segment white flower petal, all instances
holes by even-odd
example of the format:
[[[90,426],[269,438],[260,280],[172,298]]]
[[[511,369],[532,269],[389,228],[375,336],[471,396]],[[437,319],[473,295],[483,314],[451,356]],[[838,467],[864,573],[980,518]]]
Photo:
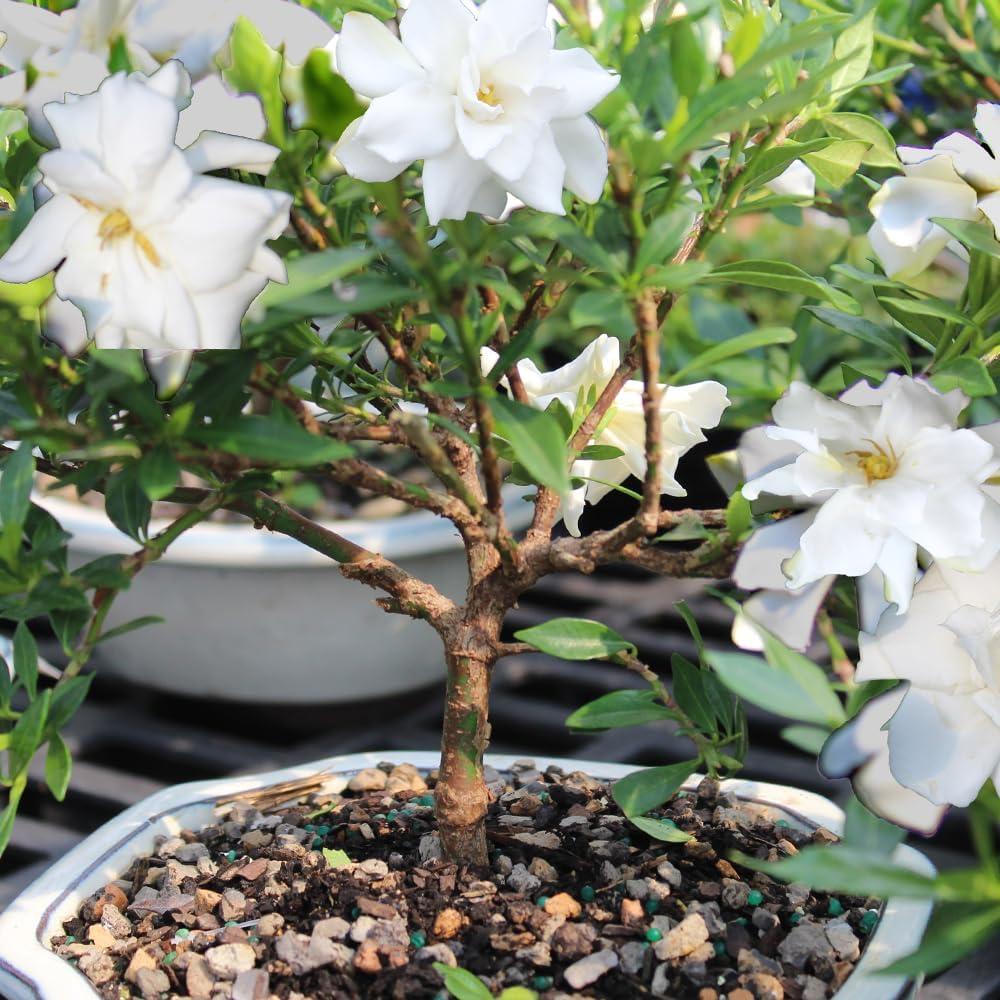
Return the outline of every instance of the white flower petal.
[[[558,118],[576,118],[590,111],[618,86],[619,77],[600,66],[589,52],[581,48],[555,49],[550,53],[541,84],[560,90],[563,94]]]
[[[335,155],[349,175],[361,180],[371,182],[383,182],[395,178],[409,166],[409,161],[397,162],[385,159],[371,151],[365,142],[358,138],[358,133],[363,119],[359,118],[348,125],[335,148]]]
[[[1000,150],[1000,104],[986,102],[980,102],[977,107],[974,119],[975,128],[984,141],[995,154]]]
[[[811,199],[815,196],[815,176],[802,160],[795,160],[778,176],[767,182],[766,186],[774,193],[780,196],[786,196],[798,198]]]
[[[193,296],[193,304],[197,313],[201,335],[200,347],[208,349],[238,349],[241,344],[241,323],[252,302],[268,283],[266,278],[247,272],[231,285],[215,291]]]
[[[556,145],[551,128],[545,128],[539,133],[531,162],[522,176],[509,183],[510,192],[530,207],[557,215],[565,215],[562,198],[566,167]]]
[[[70,231],[87,211],[76,200],[66,195],[57,195],[40,207],[29,223],[0,260],[0,280],[17,283],[29,282],[52,271],[65,258],[65,242]]]
[[[922,240],[910,247],[900,247],[889,239],[880,223],[875,223],[868,232],[869,241],[887,276],[896,280],[905,280],[917,276],[930,266],[949,243],[950,235],[940,227],[934,224]]]
[[[754,590],[761,588],[776,590],[784,590],[788,584],[781,565],[796,552],[800,545],[802,535],[810,527],[816,516],[816,511],[810,511],[775,521],[755,530],[741,548],[733,573],[733,580],[741,589]]]
[[[888,180],[871,200],[870,208],[886,239],[897,247],[912,248],[932,235],[933,224],[929,221],[933,217],[967,220],[975,220],[978,215],[976,190],[964,183],[953,184],[935,180],[910,177],[893,177]]]
[[[977,142],[968,136],[961,133],[952,133],[935,143],[934,150],[943,150],[949,154],[958,174],[978,191],[994,191],[1000,188],[1000,163]]]
[[[552,131],[558,151],[566,166],[565,184],[568,189],[587,203],[596,203],[603,193],[608,171],[607,145],[596,123],[586,116],[554,121]]]
[[[382,97],[400,88],[424,78],[424,70],[394,34],[371,14],[350,11],[345,14],[336,53],[337,69],[355,91],[369,98]]]
[[[40,49],[61,49],[67,44],[69,35],[69,22],[47,10],[21,0],[0,0],[0,30],[3,34],[3,43],[0,49],[0,64],[14,70],[23,70]]]
[[[742,605],[742,613],[734,622],[732,635],[733,641],[738,647],[757,652],[764,648],[763,640],[756,626],[760,626],[792,649],[805,651],[812,642],[816,616],[835,578],[826,577],[795,592],[783,590],[764,590],[752,596]]]
[[[157,396],[162,399],[171,397],[182,385],[191,364],[192,351],[174,351],[146,350],[144,354],[144,363],[157,388]]]
[[[280,152],[278,148],[264,142],[216,132],[203,131],[198,138],[184,150],[185,158],[194,173],[205,173],[225,169],[243,170],[267,176]]]
[[[433,226],[443,219],[463,219],[469,212],[484,186],[492,181],[490,173],[482,163],[471,159],[459,144],[441,155],[430,158],[425,161],[423,172],[423,185],[426,211],[430,222]]]
[[[84,316],[77,307],[53,294],[44,304],[42,312],[42,327],[45,338],[58,346],[70,357],[80,354],[87,347],[89,340]]]
[[[468,48],[470,30],[474,22],[474,14],[459,0],[413,0],[400,21],[400,37],[405,48],[427,72],[430,77],[454,87],[458,77],[460,63]]]
[[[453,146],[455,138],[454,100],[441,90],[429,84],[420,82],[408,85],[390,94],[375,99],[362,117],[357,137],[373,154],[393,162],[411,162],[440,155]]]

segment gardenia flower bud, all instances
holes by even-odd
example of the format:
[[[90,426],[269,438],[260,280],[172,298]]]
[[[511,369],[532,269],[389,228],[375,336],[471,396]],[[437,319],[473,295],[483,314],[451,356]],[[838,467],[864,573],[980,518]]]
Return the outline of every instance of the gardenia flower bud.
[[[990,777],[1000,790],[1000,558],[980,573],[961,573],[939,563],[931,567],[916,586],[908,615],[884,614],[874,635],[861,634],[857,681],[900,680],[909,683],[887,725],[889,766],[894,779],[936,805],[968,806]]]
[[[973,121],[989,150],[963,133],[953,133],[936,142],[932,149],[899,146],[897,151],[903,166],[903,176],[889,178],[871,200],[870,207],[876,222],[869,231],[870,242],[890,278],[911,278],[927,268],[952,239],[949,233],[931,219],[942,218],[972,221],[987,219],[1000,235],[1000,163],[990,151],[1000,150],[1000,105],[981,103]]]
[[[832,575],[860,577],[878,568],[885,577],[885,599],[897,604],[902,613],[907,609],[916,576],[918,550],[968,569],[982,569],[1000,550],[1000,499],[989,481],[1000,468],[1000,458],[991,439],[997,425],[977,430],[956,429],[957,418],[969,401],[958,389],[942,394],[922,380],[891,374],[878,389],[861,381],[834,401],[802,383],[794,383],[773,409],[775,424],[765,429],[769,438],[789,444],[789,454],[769,471],[750,479],[743,488],[744,496],[755,501],[763,494],[785,498],[791,504],[819,508],[804,515],[796,552],[781,565],[787,588],[793,591]]]
[[[96,93],[47,106],[46,113],[61,147],[39,158],[44,187],[51,194],[0,261],[0,281],[28,282],[56,270],[55,295],[46,308],[46,334],[70,351],[80,350],[91,339],[101,348],[139,348],[152,351],[239,347],[241,317],[269,280],[285,281],[285,264],[264,242],[279,236],[287,224],[291,200],[287,194],[202,174],[251,159],[269,164],[278,151],[262,143],[217,133],[183,151],[174,143],[178,125],[178,95],[190,86],[187,75],[178,62],[170,62],[151,77],[117,74],[107,79]]]
[[[400,39],[370,14],[347,12],[335,54],[339,71],[357,92],[373,100],[364,115],[347,127],[335,154],[350,175],[370,182],[391,180],[416,160],[424,160],[423,183],[429,221],[464,218],[470,211],[496,218],[504,211],[508,193],[534,209],[563,215],[563,187],[589,202],[598,200],[607,176],[607,150],[598,127],[586,114],[616,87],[618,80],[582,49],[554,50],[552,30],[546,25],[547,0],[488,0],[474,12],[459,0],[414,0],[400,21]]]
[[[646,472],[645,423],[642,406],[643,382],[627,381],[598,433],[589,442],[619,449],[622,455],[608,459],[578,459],[570,469],[571,478],[583,480],[585,484],[562,498],[561,515],[571,535],[579,536],[579,521],[586,503],[594,504],[631,475],[643,480]],[[729,402],[724,386],[712,380],[685,386],[662,386],[661,419],[661,492],[673,496],[686,496],[686,491],[675,479],[678,461],[693,445],[707,440],[701,430],[717,426]],[[571,415],[595,400],[603,390],[620,364],[619,340],[603,334],[585,348],[577,358],[553,372],[543,373],[528,359],[518,362],[517,369],[530,404],[543,411],[557,400]],[[485,347],[481,354],[483,372],[488,375],[498,360],[497,353]]]

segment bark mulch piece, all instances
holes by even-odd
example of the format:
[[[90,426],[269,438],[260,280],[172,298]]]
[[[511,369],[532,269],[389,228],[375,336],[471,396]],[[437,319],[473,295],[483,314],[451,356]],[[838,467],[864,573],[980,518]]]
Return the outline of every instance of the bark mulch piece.
[[[447,996],[434,962],[458,965],[484,978],[493,991],[524,984],[546,1000],[580,996],[625,1000],[645,996],[710,1000],[823,1000],[848,978],[878,917],[879,901],[811,893],[804,885],[784,885],[727,861],[734,850],[773,860],[834,836],[824,829],[808,829],[767,806],[735,801],[706,778],[695,792],[682,793],[659,812],[695,838],[683,845],[656,841],[626,822],[603,781],[522,760],[509,775],[487,770],[493,799],[488,823],[492,852],[490,869],[464,870],[442,860],[433,812],[433,781],[409,765],[382,764],[285,805],[294,788],[222,804],[218,824],[159,841],[154,857],[144,858],[86,902],[51,943],[56,953],[77,965],[107,1000],[190,997],[208,1000],[348,1000],[420,1000]]]

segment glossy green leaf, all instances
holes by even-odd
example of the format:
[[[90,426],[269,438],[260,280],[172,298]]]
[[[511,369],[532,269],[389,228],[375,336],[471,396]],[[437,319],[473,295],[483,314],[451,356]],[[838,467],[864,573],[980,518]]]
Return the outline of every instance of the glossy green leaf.
[[[10,735],[10,744],[8,752],[10,761],[10,772],[16,775],[26,768],[43,741],[42,737],[46,726],[51,698],[51,690],[45,690],[30,702],[18,720]]]
[[[861,140],[843,140],[831,144],[819,151],[804,156],[803,160],[814,173],[835,188],[843,187],[857,172],[864,157],[871,148],[870,144]]]
[[[947,392],[957,387],[971,397],[995,397],[997,390],[995,382],[985,364],[977,358],[969,357],[960,357],[935,368],[931,381],[935,388],[942,392]]]
[[[797,337],[796,331],[788,327],[763,327],[725,340],[708,348],[686,364],[675,374],[673,382],[682,383],[696,372],[702,372],[727,359],[743,355],[751,351],[775,345],[793,343]]]
[[[888,328],[879,326],[866,319],[826,307],[807,306],[807,310],[823,323],[857,338],[886,352],[893,360],[904,368],[908,374],[912,374],[912,364],[901,344],[899,335]]]
[[[572,489],[568,471],[566,439],[559,421],[550,413],[532,408],[502,396],[496,396],[490,402],[494,417],[497,434],[509,443],[518,461],[536,482],[564,496]]]
[[[325,142],[336,142],[350,123],[363,114],[364,108],[347,82],[332,67],[329,53],[321,48],[311,52],[302,68],[302,85],[307,115],[305,127],[313,129]]]
[[[246,17],[240,16],[236,21],[230,37],[229,46],[232,58],[231,64],[224,74],[226,79],[235,90],[241,93],[255,94],[260,98],[268,128],[268,138],[279,147],[284,147],[286,135],[283,98],[280,81],[283,59],[280,54],[269,46],[256,26]]]
[[[671,799],[697,767],[700,762],[696,759],[670,765],[646,768],[635,772],[615,782],[612,789],[613,797],[627,817],[640,816],[662,805]]]
[[[818,756],[830,734],[829,729],[806,725],[795,725],[782,728],[780,734],[785,741],[808,754]]]
[[[585,619],[559,618],[516,632],[515,638],[532,646],[542,652],[567,660],[588,660],[610,658],[619,653],[625,653],[634,656],[637,651],[635,646],[613,630],[598,622]]]
[[[54,798],[60,802],[64,800],[70,780],[72,769],[72,759],[69,749],[61,736],[55,734],[50,737],[45,762],[45,773],[46,783]]]
[[[657,819],[645,816],[634,816],[628,818],[632,824],[649,836],[657,840],[670,843],[685,843],[693,839],[690,835],[679,829],[673,821]]]
[[[930,220],[943,228],[969,249],[978,251],[994,258],[1000,259],[1000,242],[995,237],[993,225],[981,223],[935,217]]]
[[[139,484],[136,465],[130,465],[109,480],[105,494],[105,510],[112,523],[122,531],[137,541],[142,542],[146,537],[151,510],[151,502]]]
[[[822,125],[830,135],[845,139],[854,139],[864,141],[869,147],[862,159],[863,163],[872,167],[895,168],[899,167],[895,141],[885,126],[875,119],[867,115],[851,112],[837,112],[823,116]]]
[[[673,717],[663,704],[656,700],[656,694],[650,690],[621,690],[604,695],[578,709],[567,718],[566,724],[570,729],[587,730],[606,730],[667,720]]]
[[[20,681],[31,698],[35,698],[37,693],[38,667],[38,647],[34,637],[26,624],[22,621],[18,623],[13,640],[13,664],[15,675]]]
[[[310,433],[298,425],[271,417],[260,415],[245,415],[236,420],[194,428],[188,436],[204,445],[258,462],[283,468],[309,467],[337,461],[351,456],[354,450],[344,443]]]
[[[830,82],[830,91],[835,98],[841,97],[864,79],[871,61],[874,43],[875,5],[871,3],[868,10],[837,35],[833,51],[834,60],[844,60],[844,64],[832,75]]]
[[[155,502],[163,499],[173,492],[180,477],[180,468],[169,447],[164,444],[159,444],[144,455],[138,464],[138,483],[148,499]]]
[[[165,619],[159,616],[153,615],[148,615],[131,620],[102,633],[97,641],[100,643],[107,641],[151,625],[164,623]]]
[[[493,1000],[492,994],[479,978],[469,971],[460,968],[456,968],[436,961],[432,967],[443,977],[445,988],[455,1000]]]
[[[795,265],[781,261],[748,259],[718,266],[713,272],[702,279],[702,283],[723,284],[742,284],[771,289],[823,300],[846,312],[856,314],[860,312],[860,306],[854,298],[830,285],[822,278],[814,277]]]

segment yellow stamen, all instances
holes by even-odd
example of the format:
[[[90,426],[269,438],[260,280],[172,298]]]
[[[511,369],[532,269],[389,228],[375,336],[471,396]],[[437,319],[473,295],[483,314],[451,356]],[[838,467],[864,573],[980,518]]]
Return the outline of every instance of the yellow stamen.
[[[132,224],[127,214],[118,208],[107,214],[102,221],[98,231],[98,235],[104,243],[128,235],[132,230]]]
[[[161,266],[161,261],[154,247],[148,237],[138,232],[135,237],[136,242],[139,247],[153,266],[157,267]]]
[[[480,88],[477,93],[477,98],[480,102],[488,105],[492,107],[496,107],[500,104],[500,100],[495,91],[495,87],[491,84]]]
[[[858,466],[865,475],[867,485],[871,485],[875,481],[890,479],[896,473],[898,466],[898,458],[890,442],[888,452],[884,447],[871,440],[874,451],[851,451],[847,453],[856,457]]]

